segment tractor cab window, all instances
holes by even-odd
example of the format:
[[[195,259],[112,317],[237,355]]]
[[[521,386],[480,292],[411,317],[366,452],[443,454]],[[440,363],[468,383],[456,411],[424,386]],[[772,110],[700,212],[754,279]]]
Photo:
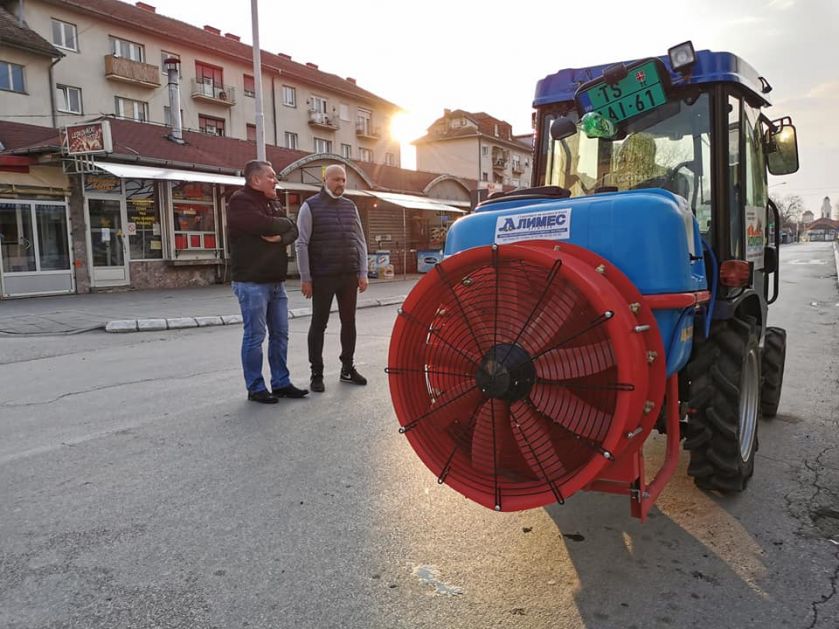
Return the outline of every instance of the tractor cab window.
[[[568,188],[574,197],[609,191],[622,191],[649,188],[664,188],[685,198],[699,218],[704,230],[710,229],[711,196],[710,106],[708,94],[693,93],[628,121],[617,139],[589,138],[582,131],[561,140],[553,140],[550,136],[551,121],[563,112],[573,123],[578,123],[577,113],[573,109],[548,115],[542,124],[543,134],[540,145],[545,165],[543,184]]]

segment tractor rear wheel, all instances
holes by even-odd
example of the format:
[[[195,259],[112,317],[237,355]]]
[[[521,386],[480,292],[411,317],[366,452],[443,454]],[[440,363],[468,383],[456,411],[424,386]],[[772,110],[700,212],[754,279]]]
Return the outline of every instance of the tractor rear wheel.
[[[761,394],[761,410],[764,418],[774,418],[777,414],[783,381],[786,347],[786,330],[776,327],[767,327],[762,356],[762,372],[763,380]]]
[[[724,492],[739,492],[745,488],[754,471],[754,457],[758,446],[757,435],[758,418],[760,413],[760,356],[756,326],[751,322],[736,318],[714,323],[709,338],[695,340],[694,357],[686,368],[688,396],[688,417],[684,447],[691,452],[688,473],[699,487]]]

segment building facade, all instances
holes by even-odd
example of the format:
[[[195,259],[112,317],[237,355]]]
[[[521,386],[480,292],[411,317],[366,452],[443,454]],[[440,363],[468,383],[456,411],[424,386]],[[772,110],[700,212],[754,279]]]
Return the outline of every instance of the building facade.
[[[449,109],[428,128],[426,135],[414,141],[418,170],[450,173],[456,176],[477,179],[483,188],[508,187],[517,188],[530,186],[532,169],[531,144],[513,135],[510,124],[484,113],[473,113]]]
[[[157,14],[153,6],[140,2],[134,5],[112,0],[0,0],[0,89],[0,298],[135,288],[196,286],[229,281],[226,209],[229,196],[244,184],[240,169],[256,155],[252,51],[235,36],[209,26],[198,28]],[[389,121],[398,107],[358,86],[354,80],[322,72],[316,65],[262,51],[262,77],[267,157],[278,171],[280,198],[293,218],[304,200],[319,190],[326,165],[341,162],[348,171],[348,194],[359,208],[373,268],[398,273],[414,272],[423,253],[440,249],[449,223],[469,210],[476,179],[401,169],[398,143],[388,136]],[[183,131],[177,134],[169,82],[179,97]],[[173,59],[179,62],[169,74],[163,72]]]
[[[0,110],[4,120],[46,126],[60,127],[104,115],[169,125],[173,124],[164,63],[168,58],[179,61],[180,99],[183,127],[210,134],[250,140],[256,137],[252,46],[241,43],[238,36],[208,25],[200,28],[157,14],[154,6],[140,1],[134,5],[114,0],[0,0],[5,14],[0,21],[17,23],[21,30],[36,34],[53,52],[1,48],[0,61],[14,65],[19,81],[9,89],[0,89]],[[303,151],[341,154],[344,158],[400,166],[399,143],[389,136],[390,120],[400,108],[358,86],[353,78],[344,78],[321,71],[315,63],[297,63],[289,55],[261,52],[265,141],[275,145]]]

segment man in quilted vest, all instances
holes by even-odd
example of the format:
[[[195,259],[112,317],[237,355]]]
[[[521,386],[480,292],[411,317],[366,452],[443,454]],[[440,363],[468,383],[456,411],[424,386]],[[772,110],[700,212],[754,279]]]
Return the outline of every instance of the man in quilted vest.
[[[356,338],[355,316],[358,293],[365,291],[368,285],[367,272],[367,248],[359,214],[355,204],[343,195],[346,185],[346,172],[341,165],[329,165],[324,172],[324,186],[320,192],[303,203],[298,214],[297,223],[299,234],[296,244],[298,269],[301,277],[301,289],[304,296],[312,299],[312,315],[308,336],[308,349],[311,368],[311,390],[317,392],[325,391],[323,376],[323,345],[333,297],[337,299],[340,320],[341,364],[340,381],[358,385],[366,385],[367,381],[354,367],[354,357]]]

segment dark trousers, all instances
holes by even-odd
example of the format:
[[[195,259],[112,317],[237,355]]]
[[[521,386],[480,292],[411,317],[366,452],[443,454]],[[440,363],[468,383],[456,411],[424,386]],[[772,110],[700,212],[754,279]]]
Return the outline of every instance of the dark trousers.
[[[337,299],[341,328],[340,332],[341,350],[340,359],[343,367],[348,369],[352,367],[356,341],[355,315],[358,291],[358,274],[353,273],[331,276],[315,277],[312,281],[312,315],[308,336],[308,350],[312,374],[323,375],[323,355],[324,335],[329,318],[333,297],[334,295]]]

